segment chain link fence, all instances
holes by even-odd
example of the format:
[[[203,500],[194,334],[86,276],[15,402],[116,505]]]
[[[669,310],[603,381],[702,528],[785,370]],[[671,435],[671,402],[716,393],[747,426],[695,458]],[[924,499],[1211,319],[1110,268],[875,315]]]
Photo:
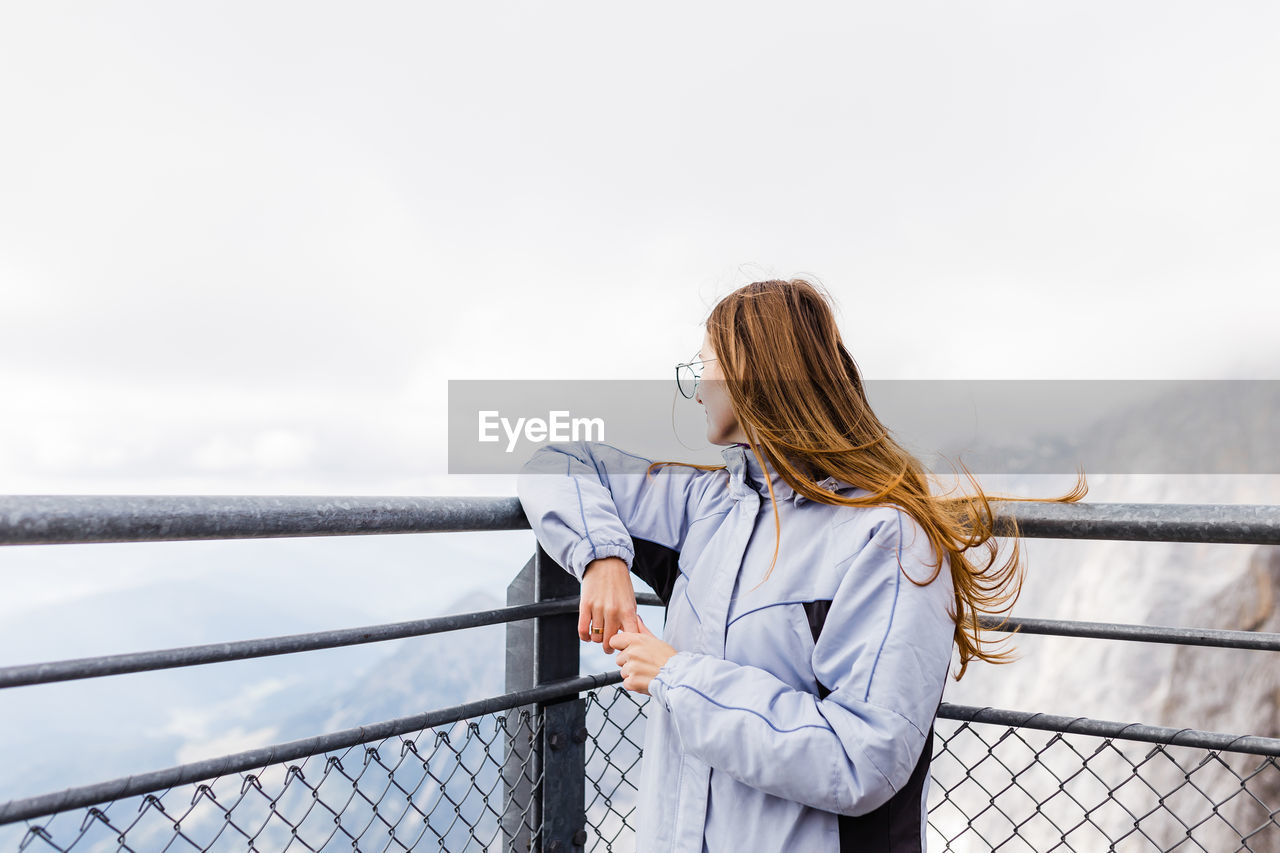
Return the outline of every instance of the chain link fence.
[[[504,797],[504,780],[540,785],[531,750],[508,749],[507,743],[533,743],[541,734],[541,716],[524,709],[509,713],[487,715],[339,751],[195,784],[2,827],[5,850],[98,852],[103,851],[298,851],[503,850],[503,830],[537,840],[537,817],[530,805]]]
[[[575,583],[540,550],[510,586],[506,609],[350,630],[0,668],[0,688],[297,652],[507,623],[506,694],[477,702],[1,805],[0,850],[115,851],[518,851],[631,853],[639,821],[663,817],[637,814],[647,700],[617,687],[617,673],[579,675]],[[935,727],[928,818],[929,850],[953,853],[984,851],[1280,851],[1280,741],[944,705]],[[17,544],[458,530],[518,529],[526,524],[514,500],[370,499],[368,505],[333,507],[326,499],[184,498],[184,513],[175,513],[174,498],[91,497],[9,498],[11,513],[0,513],[0,543]],[[1091,507],[1016,508],[1024,535],[1280,544],[1280,507]],[[1280,634],[1021,620],[1017,627],[1035,633],[1280,651]]]
[[[544,722],[535,705],[501,714],[490,714],[338,751],[0,828],[4,849],[27,851],[380,851],[496,851],[541,849],[536,745]],[[928,808],[930,850],[956,853],[983,851],[1274,851],[1280,848],[1280,766],[1274,756],[1166,745],[939,718],[936,724]],[[612,686],[586,692],[585,804],[587,853],[629,853],[635,849],[636,810],[647,698]],[[534,793],[530,798],[509,796],[517,788]]]
[[[939,720],[936,729],[929,808],[930,848],[951,851],[1206,851],[1280,851],[1280,768],[1275,757],[991,725]]]
[[[587,785],[586,796],[586,817],[588,840],[585,850],[589,853],[619,853],[635,850],[634,837],[637,823],[636,808],[644,733],[645,709],[649,697],[632,693],[619,687],[589,692],[587,702],[587,720],[588,736],[585,768]]]

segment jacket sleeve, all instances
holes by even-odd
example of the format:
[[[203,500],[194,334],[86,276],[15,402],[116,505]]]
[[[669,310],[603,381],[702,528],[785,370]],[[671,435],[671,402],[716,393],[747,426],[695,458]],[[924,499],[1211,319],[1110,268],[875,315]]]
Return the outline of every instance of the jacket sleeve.
[[[691,515],[710,482],[709,472],[684,466],[662,466],[646,476],[650,460],[600,442],[551,443],[536,450],[517,477],[517,495],[539,543],[556,562],[580,579],[591,560],[617,555],[632,569],[635,556],[634,536],[678,551],[682,550]]]
[[[824,698],[792,687],[763,669],[703,654],[680,652],[668,660],[650,684],[649,692],[669,711],[684,750],[740,781],[774,795],[838,814],[861,815],[878,808],[909,780],[938,707],[950,665],[955,625],[947,609],[953,605],[953,587],[946,559],[935,580],[922,588],[904,577],[898,563],[919,582],[934,572],[927,564],[934,553],[923,530],[902,511],[897,520],[882,521],[849,564],[833,600],[811,661],[817,681],[832,691]]]

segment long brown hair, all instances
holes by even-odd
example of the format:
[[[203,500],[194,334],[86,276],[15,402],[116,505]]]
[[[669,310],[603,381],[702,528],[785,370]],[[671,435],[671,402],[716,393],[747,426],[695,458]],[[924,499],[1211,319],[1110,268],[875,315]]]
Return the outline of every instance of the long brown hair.
[[[1013,545],[1006,561],[995,569],[999,547],[994,537],[995,517],[990,501],[1077,502],[1088,493],[1082,470],[1072,491],[1052,499],[987,495],[966,467],[960,465],[973,489],[969,493],[933,495],[924,465],[894,439],[869,406],[858,367],[843,343],[827,296],[811,282],[800,278],[756,282],[737,289],[716,304],[705,324],[737,418],[763,468],[762,456],[796,492],[815,502],[854,507],[895,505],[921,524],[938,556],[929,579],[918,581],[902,570],[911,582],[923,587],[934,580],[941,569],[942,554],[947,554],[955,593],[955,640],[960,655],[959,681],[973,657],[996,665],[1014,661],[1013,650],[989,652],[979,619],[984,614],[1007,614],[1021,593],[1024,569],[1016,519],[1005,519]],[[846,498],[820,488],[814,482],[828,476],[870,492],[867,496]],[[774,556],[767,578],[776,563],[781,533],[776,497],[766,476],[777,528]],[[687,465],[704,470],[722,470],[727,466],[657,461],[650,466]],[[975,558],[969,555],[981,546],[986,553]]]

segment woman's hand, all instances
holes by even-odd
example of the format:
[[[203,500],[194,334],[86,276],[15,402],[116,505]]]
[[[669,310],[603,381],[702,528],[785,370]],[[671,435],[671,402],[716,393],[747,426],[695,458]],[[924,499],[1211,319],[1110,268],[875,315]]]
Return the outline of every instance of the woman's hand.
[[[669,658],[676,654],[676,650],[654,635],[637,615],[639,632],[621,632],[611,637],[610,645],[621,652],[616,659],[623,676],[623,686],[629,690],[648,695],[650,682]]]
[[[605,650],[612,655],[614,649],[605,640],[620,630],[635,631],[639,629],[635,592],[625,560],[617,557],[608,557],[592,561],[586,567],[582,579],[578,631],[581,641],[602,643]]]

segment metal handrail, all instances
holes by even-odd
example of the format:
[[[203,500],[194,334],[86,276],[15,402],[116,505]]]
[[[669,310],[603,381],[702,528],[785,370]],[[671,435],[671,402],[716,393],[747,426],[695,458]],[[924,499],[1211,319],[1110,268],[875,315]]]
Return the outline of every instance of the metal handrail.
[[[1011,502],[997,504],[996,534],[1008,533],[1008,526],[1002,519],[1009,516],[1016,519],[1021,537],[1036,538],[1217,543],[1230,544],[1280,544],[1280,505],[1233,504],[1099,503],[1076,503]]]
[[[447,708],[177,766],[0,804],[0,825],[138,795],[316,755],[536,703],[552,702],[623,681],[617,671],[577,677]],[[1165,727],[1048,714],[942,703],[937,714],[940,719],[1001,725],[1177,746],[1196,747],[1228,752],[1280,756],[1280,739]]]
[[[539,602],[417,620],[346,629],[67,660],[0,667],[0,689],[232,661],[400,639],[577,612],[579,597],[566,597]],[[1010,617],[1002,620],[987,616],[979,619],[982,629],[1012,633],[1161,643],[1251,650],[1280,651],[1280,634],[1246,631]],[[655,594],[639,593],[637,604],[662,607],[663,603]]]
[[[1181,729],[1135,723],[1125,723],[1031,712],[969,706],[941,703],[938,718],[959,721],[984,723],[1068,734],[1082,734],[1099,737],[1145,742],[1169,746],[1182,746],[1221,751],[1280,757],[1280,739],[1248,735],[1239,736],[1187,728]]]
[[[0,688],[31,685],[207,664],[340,647],[448,632],[577,611],[577,599],[559,599],[425,619],[346,629],[94,657],[0,667]]]
[[[0,825],[164,789],[333,751],[536,703],[551,702],[622,681],[621,673],[603,673],[577,677],[450,707],[237,753],[43,795],[0,803]]]
[[[982,617],[979,622],[984,629],[1027,634],[1157,643],[1248,650],[1280,651],[1280,634],[1254,631],[1138,625],[1134,624],[1024,618],[1011,617],[1004,621],[989,617]]]
[[[56,544],[270,538],[349,535],[492,531],[530,529],[517,498],[505,497],[161,496],[34,496],[0,495],[0,545]]]
[[[515,497],[114,496],[0,496],[0,545],[95,543],[510,530],[529,529],[527,518]],[[993,500],[998,535],[1010,533],[1009,519],[1015,520],[1023,537],[1048,538],[1255,544],[1280,544],[1280,506],[1232,504],[1099,503],[1049,503]]]

